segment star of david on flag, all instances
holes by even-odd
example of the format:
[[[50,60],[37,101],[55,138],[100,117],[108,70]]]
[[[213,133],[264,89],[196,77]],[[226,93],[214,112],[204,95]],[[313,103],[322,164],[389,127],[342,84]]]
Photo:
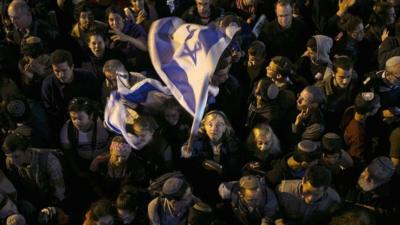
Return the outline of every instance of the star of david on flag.
[[[155,70],[170,90],[172,94],[185,110],[189,112],[194,118],[191,134],[196,133],[198,128],[206,107],[209,94],[216,96],[218,92],[218,87],[211,87],[209,83],[221,56],[232,40],[233,36],[241,29],[235,24],[230,25],[223,29],[212,24],[207,26],[186,23],[182,19],[174,17],[170,17],[157,20],[151,26],[148,37],[149,54]]]

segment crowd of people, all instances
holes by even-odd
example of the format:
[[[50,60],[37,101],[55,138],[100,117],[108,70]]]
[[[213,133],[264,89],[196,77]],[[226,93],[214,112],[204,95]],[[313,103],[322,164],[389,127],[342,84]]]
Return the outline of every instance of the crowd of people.
[[[96,225],[128,224],[175,225],[240,225],[378,225],[396,224],[400,214],[400,42],[400,0],[119,0],[1,0],[0,52],[0,223],[8,225],[66,225],[73,224]],[[197,134],[190,136],[192,118],[174,98],[166,99],[162,107],[157,109],[127,103],[126,131],[135,139],[127,141],[123,136],[112,132],[104,123],[104,110],[111,93],[117,90],[118,80],[123,76],[128,88],[145,79],[161,80],[151,62],[148,50],[148,34],[154,20],[171,16],[179,17],[188,23],[219,26],[235,23],[241,28],[222,55],[210,80],[210,84],[219,88],[219,93],[207,106]]]

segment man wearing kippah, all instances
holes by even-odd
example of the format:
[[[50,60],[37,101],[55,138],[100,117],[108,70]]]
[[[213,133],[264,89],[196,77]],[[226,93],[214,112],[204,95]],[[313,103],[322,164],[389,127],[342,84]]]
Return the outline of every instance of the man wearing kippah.
[[[400,205],[400,201],[398,193],[398,187],[394,181],[393,176],[395,172],[395,168],[389,158],[385,156],[381,156],[373,159],[369,165],[360,173],[354,174],[352,182],[348,182],[348,187],[344,189],[347,191],[344,196],[344,201],[347,203],[358,205],[373,211],[379,224],[392,224],[398,217],[398,212]]]
[[[162,192],[161,196],[157,197],[150,202],[148,206],[148,215],[151,225],[179,225],[186,220],[188,216],[189,210],[196,202],[200,202],[200,200],[192,194],[191,189],[189,185],[184,179],[176,177],[171,177],[165,181],[162,187]]]
[[[274,187],[279,184],[282,180],[295,179],[301,179],[304,175],[305,169],[311,165],[316,164],[321,155],[321,152],[319,148],[317,143],[312,141],[307,140],[303,140],[296,145],[295,151],[292,152],[283,157],[273,165],[273,169],[267,172],[265,177],[268,184]]]
[[[240,224],[249,225],[265,225],[274,224],[274,219],[279,208],[277,200],[274,193],[265,183],[262,179],[253,175],[243,176],[239,181],[224,182],[219,187],[219,193],[222,199],[228,202],[227,207],[231,208],[235,216],[228,215],[223,219],[230,224],[236,224],[236,222],[240,220]]]

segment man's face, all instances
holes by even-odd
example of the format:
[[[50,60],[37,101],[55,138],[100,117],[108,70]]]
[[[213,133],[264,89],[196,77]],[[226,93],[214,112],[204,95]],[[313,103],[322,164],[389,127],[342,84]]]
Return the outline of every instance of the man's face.
[[[105,50],[105,43],[103,37],[102,37],[98,35],[91,35],[89,39],[89,41],[88,45],[91,51],[97,58],[101,58],[104,54]]]
[[[313,102],[313,97],[308,91],[304,90],[300,93],[300,94],[297,100],[297,109],[301,111],[303,111],[307,109],[307,108],[311,108],[312,100]]]
[[[309,181],[305,182],[304,183],[304,179],[303,178],[302,185],[302,197],[305,203],[308,204],[312,204],[321,199],[323,196],[326,190],[326,187],[318,187],[320,188],[313,187]]]
[[[120,166],[126,163],[129,157],[130,153],[129,151],[121,151],[113,150],[111,151],[110,152],[110,160],[112,164],[116,166]]]
[[[263,132],[259,132],[257,136],[256,134],[256,145],[258,150],[262,152],[265,152],[269,150],[270,142],[268,139],[267,134],[266,134]]]
[[[93,24],[94,18],[92,12],[88,11],[89,12],[81,12],[79,18],[79,27],[83,30],[89,30],[89,27],[90,29],[92,22]]]
[[[282,29],[286,29],[291,27],[293,16],[293,12],[292,8],[290,4],[286,5],[283,5],[277,4],[276,8],[276,12],[277,18],[278,23]]]
[[[323,161],[328,165],[332,166],[337,165],[335,164],[339,161],[340,157],[340,154],[338,153],[334,153],[336,154],[323,154]]]
[[[341,88],[347,88],[350,83],[352,77],[353,69],[345,70],[341,68],[337,68],[336,70],[334,79],[335,79],[337,85]]]
[[[261,65],[263,61],[263,57],[262,56],[254,55],[250,55],[249,53],[248,60],[248,67],[253,68],[257,68]]]
[[[89,115],[85,112],[83,111],[80,111],[76,112],[70,112],[70,117],[73,124],[78,130],[86,132],[86,131],[90,130],[91,127],[93,123],[93,115]]]
[[[198,13],[200,16],[201,17],[209,17],[210,15],[210,0],[196,0],[196,6]]]
[[[251,206],[255,206],[262,196],[261,197],[262,193],[260,188],[256,188],[252,189],[244,189],[243,192],[243,198],[246,203]]]
[[[134,124],[134,134],[136,135],[136,139],[134,140],[134,144],[136,145],[138,149],[142,149],[144,147],[152,140],[154,132],[147,130],[140,128],[142,127],[136,126]]]
[[[29,27],[31,22],[30,17],[31,16],[30,12],[26,13],[21,10],[17,9],[14,7],[9,7],[8,10],[8,14],[12,23],[16,28],[21,29],[25,29]]]
[[[271,79],[274,83],[279,82],[282,80],[282,76],[278,74],[278,65],[271,61],[267,67],[266,66],[267,77]]]
[[[213,76],[212,77],[211,83],[215,86],[218,86],[224,83],[229,77],[229,75],[230,65],[225,68],[216,70]]]
[[[362,41],[364,37],[365,33],[365,29],[363,24],[361,23],[357,25],[354,31],[352,31],[350,35],[351,35],[351,37],[357,41]]]
[[[142,0],[130,0],[131,5],[134,12],[138,13],[139,11],[144,9],[144,1]]]
[[[5,154],[6,156],[14,166],[18,167],[22,167],[23,166],[27,163],[29,163],[30,159],[29,158],[30,154],[27,152],[29,151],[17,150],[11,153],[7,153]]]
[[[118,14],[114,13],[110,13],[108,19],[108,23],[111,29],[114,29],[120,31],[124,28],[124,22],[122,17]]]
[[[62,62],[64,63],[56,64],[52,64],[52,66],[53,72],[58,80],[62,83],[71,83],[73,79],[73,74],[74,65],[69,66],[67,62]]]
[[[220,115],[216,114],[209,114],[205,119],[205,130],[207,135],[211,141],[215,142],[219,142],[226,130],[226,125],[224,120]]]
[[[386,14],[387,12],[387,19],[386,24],[389,25],[394,24],[396,19],[396,13],[394,7],[390,7],[387,11]]]
[[[367,167],[361,174],[359,177],[358,182],[359,187],[364,191],[368,192],[374,190],[379,184],[378,185],[376,181],[375,183],[376,178],[373,177],[369,171]]]

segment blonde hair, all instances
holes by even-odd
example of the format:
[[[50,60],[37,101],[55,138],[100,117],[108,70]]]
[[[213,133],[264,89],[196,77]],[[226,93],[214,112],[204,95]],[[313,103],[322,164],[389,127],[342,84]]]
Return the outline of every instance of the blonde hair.
[[[209,111],[203,118],[200,125],[199,132],[203,134],[206,134],[205,125],[206,122],[209,118],[212,119],[216,118],[216,116],[220,116],[224,121],[226,128],[226,129],[222,137],[223,139],[228,138],[228,139],[232,138],[236,138],[235,132],[230,123],[228,118],[227,117],[222,111],[216,110],[211,110],[213,111]]]
[[[280,146],[280,142],[279,140],[270,126],[266,123],[262,123],[255,125],[252,130],[247,139],[247,147],[249,150],[254,151],[254,149],[257,149],[257,143],[256,145],[257,138],[261,135],[266,135],[269,145],[268,150],[271,155],[278,155],[282,153]]]

